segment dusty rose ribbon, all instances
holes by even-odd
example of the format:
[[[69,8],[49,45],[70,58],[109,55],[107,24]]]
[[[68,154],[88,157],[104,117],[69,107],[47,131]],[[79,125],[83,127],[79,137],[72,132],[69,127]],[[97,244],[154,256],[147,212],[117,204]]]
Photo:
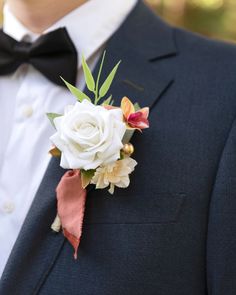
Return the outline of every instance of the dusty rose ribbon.
[[[79,170],[72,170],[74,171],[69,171],[64,174],[59,183],[56,190],[57,196],[57,204],[58,214],[62,227],[64,235],[74,248],[74,258],[77,259],[77,254],[80,241],[82,233],[82,228],[84,216],[86,197],[86,190],[82,188],[81,178]]]

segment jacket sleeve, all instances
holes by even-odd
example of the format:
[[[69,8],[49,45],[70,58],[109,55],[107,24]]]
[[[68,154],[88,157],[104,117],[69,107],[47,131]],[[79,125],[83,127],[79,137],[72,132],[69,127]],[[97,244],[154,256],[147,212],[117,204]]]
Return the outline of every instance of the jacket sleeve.
[[[207,240],[207,281],[208,295],[236,295],[236,121],[233,123],[220,160],[209,208],[209,218]]]

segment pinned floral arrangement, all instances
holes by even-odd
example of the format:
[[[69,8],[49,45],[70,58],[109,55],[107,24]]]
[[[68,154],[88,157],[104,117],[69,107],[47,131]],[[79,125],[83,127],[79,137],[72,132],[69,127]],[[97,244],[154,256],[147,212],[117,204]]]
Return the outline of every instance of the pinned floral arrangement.
[[[82,65],[86,83],[88,90],[92,93],[91,98],[74,86],[63,80],[68,88],[78,101],[73,105],[65,106],[64,114],[56,114],[52,113],[46,114],[57,131],[50,139],[53,144],[53,146],[50,152],[52,156],[60,157],[60,167],[71,170],[66,172],[57,188],[58,214],[52,226],[53,230],[58,231],[62,228],[64,234],[74,248],[76,258],[82,232],[82,228],[86,197],[86,187],[91,184],[96,186],[96,189],[103,189],[109,187],[109,193],[113,195],[115,187],[126,188],[130,185],[130,175],[138,163],[131,157],[134,151],[134,146],[129,142],[135,130],[141,130],[149,127],[148,117],[150,109],[146,107],[141,109],[138,104],[134,104],[126,97],[122,98],[120,106],[113,106],[112,96],[106,97],[118,69],[120,62],[115,66],[106,79],[100,87],[100,77],[102,72],[105,56],[104,52],[96,82],[84,58],[82,60]]]

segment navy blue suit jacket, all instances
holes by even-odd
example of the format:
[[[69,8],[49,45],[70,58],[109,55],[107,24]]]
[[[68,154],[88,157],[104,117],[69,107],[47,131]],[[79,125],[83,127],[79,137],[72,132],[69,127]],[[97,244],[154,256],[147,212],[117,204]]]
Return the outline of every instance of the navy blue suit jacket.
[[[73,260],[73,249],[61,234],[55,234],[49,229],[56,213],[55,189],[64,171],[59,166],[58,160],[52,159],[9,259],[0,283],[0,295],[7,295],[141,295],[236,295],[236,109],[236,48],[232,45],[210,40],[167,25],[152,13],[143,3],[139,2],[122,26],[107,43],[107,61],[105,67],[109,72],[115,61],[122,59],[122,64],[112,90],[117,105],[124,94],[143,106],[151,106],[150,128],[141,135],[137,132],[132,139],[136,149],[135,157],[139,164],[132,176],[130,188],[117,190],[112,198],[106,191],[90,189],[88,194],[83,235],[77,261]]]

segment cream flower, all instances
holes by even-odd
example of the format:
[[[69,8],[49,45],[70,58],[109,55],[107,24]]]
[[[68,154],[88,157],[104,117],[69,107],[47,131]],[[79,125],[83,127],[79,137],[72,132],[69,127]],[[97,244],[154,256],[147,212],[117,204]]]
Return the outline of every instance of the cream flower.
[[[50,138],[52,142],[61,152],[61,167],[68,169],[82,169],[86,170],[95,169],[101,165],[106,165],[115,161],[120,158],[120,151],[123,146],[122,139],[126,131],[126,127],[123,121],[123,115],[121,109],[116,109],[108,110],[101,106],[94,105],[85,99],[82,103],[78,102],[73,106],[67,108],[64,115],[54,119],[54,122],[57,132]]]
[[[133,159],[129,157],[123,159],[107,165],[99,167],[96,171],[95,174],[92,179],[91,183],[95,184],[96,185],[96,189],[102,189],[108,187],[110,184],[110,187],[109,192],[113,195],[115,186],[122,188],[125,188],[129,186],[130,182],[129,175],[133,172],[135,167],[138,163]]]

